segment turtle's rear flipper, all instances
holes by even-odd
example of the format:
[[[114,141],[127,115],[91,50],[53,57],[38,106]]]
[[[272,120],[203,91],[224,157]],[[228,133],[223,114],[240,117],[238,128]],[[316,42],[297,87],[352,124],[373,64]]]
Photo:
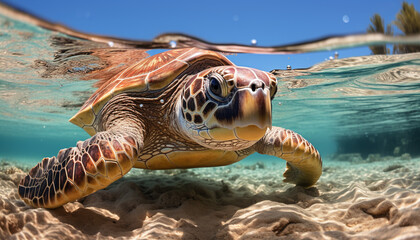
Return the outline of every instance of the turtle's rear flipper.
[[[75,200],[104,188],[127,173],[132,167],[137,159],[138,153],[143,146],[142,136],[137,133],[124,129],[124,131],[112,131],[100,132],[91,138],[83,142],[78,142],[77,147],[60,150],[57,157],[45,158],[33,168],[25,178],[21,180],[18,191],[21,198],[29,205],[36,207],[54,208]]]

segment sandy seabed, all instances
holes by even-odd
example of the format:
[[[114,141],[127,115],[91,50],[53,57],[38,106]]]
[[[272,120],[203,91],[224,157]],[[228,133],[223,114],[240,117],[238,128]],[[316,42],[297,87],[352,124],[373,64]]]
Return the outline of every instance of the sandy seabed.
[[[403,160],[397,158],[369,163],[354,163],[335,161],[324,161],[324,172],[316,187],[306,189],[281,182],[281,176],[285,166],[284,162],[274,163],[241,163],[225,167],[166,171],[150,171],[134,169],[126,176],[108,187],[82,199],[53,210],[35,209],[25,205],[19,198],[17,192],[17,184],[24,173],[21,168],[15,167],[12,163],[2,161],[0,169],[0,239],[414,239],[420,239],[420,159]]]

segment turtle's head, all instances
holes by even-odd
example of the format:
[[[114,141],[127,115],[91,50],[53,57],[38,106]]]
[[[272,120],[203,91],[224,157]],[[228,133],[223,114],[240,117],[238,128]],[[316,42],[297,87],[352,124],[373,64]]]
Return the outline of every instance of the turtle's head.
[[[277,80],[273,75],[256,69],[232,66],[223,66],[207,69],[189,78],[184,88],[178,103],[178,119],[182,129],[188,136],[199,144],[206,147],[214,149],[235,150],[247,148],[263,137],[267,129],[271,127],[272,122],[271,115],[271,101],[275,94],[277,89]]]

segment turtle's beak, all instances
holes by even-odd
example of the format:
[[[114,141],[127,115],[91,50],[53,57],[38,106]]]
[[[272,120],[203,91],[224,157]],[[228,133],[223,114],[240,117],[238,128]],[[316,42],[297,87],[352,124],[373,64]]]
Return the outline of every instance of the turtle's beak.
[[[236,137],[245,140],[252,141],[256,141],[263,137],[268,127],[270,129],[272,125],[271,112],[271,103],[270,92],[268,88],[259,88],[245,87],[238,90],[229,104],[219,107],[214,114],[214,119],[220,127],[234,130]],[[210,124],[213,125],[211,120]]]
[[[270,93],[268,89],[258,89],[254,90],[246,88],[238,91],[237,96],[236,96],[239,100],[239,117],[238,122],[234,125],[241,127],[251,125],[255,125],[262,129],[271,128],[272,124],[271,113],[271,106]]]
[[[263,137],[267,129],[272,127],[271,102],[270,95],[270,91],[267,89],[263,89],[259,88],[257,89],[246,88],[239,90],[237,94],[239,99],[240,106],[239,107],[239,113],[240,117],[237,121],[235,131],[237,136],[242,139],[247,140],[258,140]]]

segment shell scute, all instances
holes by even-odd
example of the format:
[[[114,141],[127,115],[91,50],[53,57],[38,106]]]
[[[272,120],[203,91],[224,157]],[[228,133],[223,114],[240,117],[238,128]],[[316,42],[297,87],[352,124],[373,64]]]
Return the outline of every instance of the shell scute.
[[[148,75],[143,74],[145,75],[138,76],[135,78],[126,79],[121,81],[112,89],[113,95],[126,91],[136,91],[140,92],[145,91],[147,90],[147,86],[146,77]]]
[[[149,89],[152,90],[160,89],[166,86],[171,82],[173,81],[175,77],[182,73],[184,70],[188,68],[188,64],[180,61],[175,60],[169,64],[167,64],[160,68],[150,73],[147,79],[149,85]]]
[[[73,116],[69,121],[81,127],[91,135],[95,135],[96,131],[94,124],[96,117],[101,110],[112,97],[120,93],[133,91],[140,92],[163,89],[165,87],[190,66],[200,60],[211,60],[218,61],[220,65],[235,65],[221,54],[216,52],[192,48],[187,49],[178,49],[165,52],[143,59],[127,68],[101,85],[97,91],[88,99],[76,115]]]

